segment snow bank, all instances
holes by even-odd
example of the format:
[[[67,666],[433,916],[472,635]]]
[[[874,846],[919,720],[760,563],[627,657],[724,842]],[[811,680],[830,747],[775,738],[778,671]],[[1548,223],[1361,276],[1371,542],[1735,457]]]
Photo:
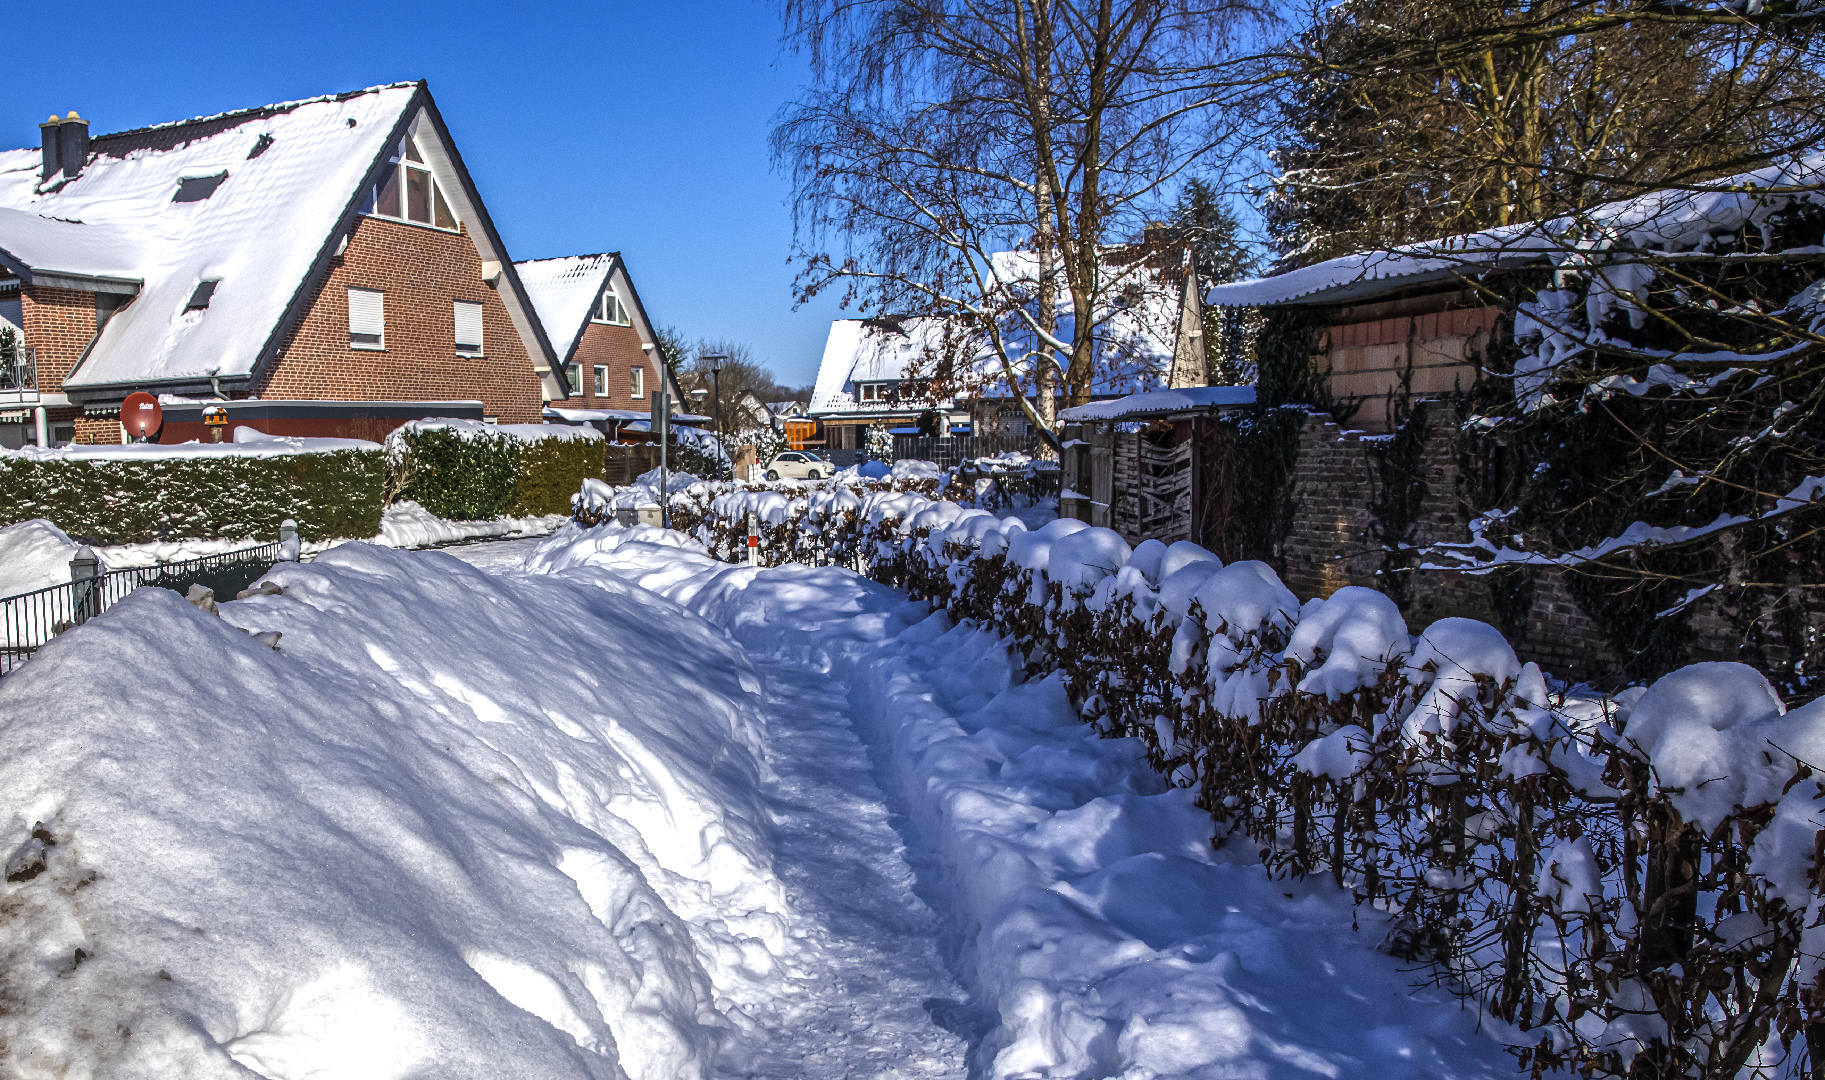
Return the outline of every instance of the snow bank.
[[[415,502],[405,500],[388,506],[382,513],[381,531],[374,541],[383,546],[398,548],[420,548],[481,538],[540,536],[556,531],[570,520],[567,515],[550,515],[526,517],[505,517],[482,521],[449,521],[435,516]]]
[[[0,597],[7,597],[70,581],[70,562],[81,547],[47,519],[33,519],[0,528]]]
[[[0,1012],[0,1031],[12,1056],[49,1076],[100,1077],[697,1077],[742,1061],[748,1011],[790,995],[779,885],[769,871],[760,807],[757,684],[745,656],[721,632],[600,571],[492,577],[448,556],[346,544],[307,564],[283,564],[264,579],[275,592],[221,605],[218,618],[161,589],[138,590],[86,625],[61,635],[0,685],[0,855],[31,847],[5,885],[0,996],[29,1006]],[[242,630],[282,634],[275,649]]]

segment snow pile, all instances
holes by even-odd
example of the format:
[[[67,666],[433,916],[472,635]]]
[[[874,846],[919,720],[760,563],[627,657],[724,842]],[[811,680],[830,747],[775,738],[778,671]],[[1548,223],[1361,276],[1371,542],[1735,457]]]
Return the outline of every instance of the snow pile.
[[[382,513],[381,531],[374,541],[383,546],[398,548],[420,548],[477,539],[534,536],[546,535],[565,525],[570,519],[565,515],[550,515],[523,517],[504,517],[483,521],[450,521],[436,517],[415,502],[404,500],[387,507]]]
[[[604,527],[551,538],[544,560],[583,558],[663,593],[728,630],[754,653],[789,658],[848,683],[854,723],[873,750],[890,799],[905,816],[910,857],[954,936],[947,950],[983,1033],[971,1075],[985,1078],[1322,1075],[1335,1076],[1511,1076],[1513,1065],[1447,993],[1414,991],[1411,971],[1370,949],[1378,934],[1352,932],[1351,898],[1322,879],[1275,883],[1245,850],[1212,850],[1210,820],[1186,790],[1167,789],[1135,739],[1104,739],[1077,717],[1059,675],[1028,681],[1008,642],[836,568],[747,569],[635,539],[633,531]],[[1050,562],[1081,528],[1045,544]]]
[[[448,556],[346,544],[309,563],[275,567],[260,594],[206,613],[165,589],[142,589],[44,647],[31,663],[0,680],[0,854],[12,855],[1,936],[0,995],[19,1004],[0,1015],[8,1053],[47,1075],[233,1077],[699,1077],[743,1063],[751,1016],[793,996],[784,902],[769,868],[759,781],[757,682],[746,658],[722,633],[601,571],[491,577]]]
[[[70,561],[82,547],[46,519],[33,519],[0,528],[0,597],[7,597],[71,581]]]

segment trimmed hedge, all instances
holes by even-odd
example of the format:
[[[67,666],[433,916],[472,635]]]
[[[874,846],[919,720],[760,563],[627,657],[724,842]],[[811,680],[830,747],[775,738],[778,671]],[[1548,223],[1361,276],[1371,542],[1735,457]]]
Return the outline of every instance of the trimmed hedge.
[[[569,510],[569,499],[586,478],[605,478],[604,439],[583,435],[538,433],[529,438],[511,425],[497,429],[474,423],[435,421],[424,424],[405,424],[388,438],[388,500],[411,499],[439,518],[450,520],[487,520],[505,515],[526,516],[563,513]]]
[[[273,538],[284,518],[296,520],[301,538],[312,540],[373,536],[379,533],[386,474],[379,449],[274,456],[232,455],[149,457],[126,460],[75,458],[53,460],[0,454],[0,526],[39,517],[49,519],[71,536],[102,543],[133,543],[178,538]]]
[[[518,447],[518,482],[510,512],[517,517],[569,513],[571,496],[580,488],[583,478],[605,480],[605,442],[590,440],[550,438],[534,442],[519,442]]]

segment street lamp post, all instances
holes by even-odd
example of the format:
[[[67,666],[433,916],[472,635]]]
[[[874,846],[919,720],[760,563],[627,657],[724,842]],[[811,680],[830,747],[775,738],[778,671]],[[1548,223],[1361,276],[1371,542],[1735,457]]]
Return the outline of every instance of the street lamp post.
[[[724,431],[723,417],[720,406],[720,372],[724,364],[730,357],[725,354],[707,354],[700,358],[710,365],[709,369],[713,379],[715,420],[718,432]]]

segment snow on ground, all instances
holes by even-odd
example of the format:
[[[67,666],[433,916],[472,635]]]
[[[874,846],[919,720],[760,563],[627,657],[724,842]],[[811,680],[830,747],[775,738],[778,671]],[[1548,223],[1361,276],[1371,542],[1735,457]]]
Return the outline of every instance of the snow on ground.
[[[282,590],[202,612],[167,590],[145,588],[52,642],[0,685],[0,855],[21,872],[40,843],[45,869],[0,886],[0,1052],[42,1074],[76,1077],[592,1077],[670,1078],[742,1071],[762,1015],[797,997],[788,899],[770,864],[762,784],[760,683],[741,651],[711,626],[605,573],[492,577],[447,556],[347,544],[309,563],[280,565],[265,579]],[[242,630],[282,632],[276,651]]]
[[[81,547],[48,520],[34,519],[0,528],[0,597],[11,596],[70,581],[70,562]]]
[[[1004,642],[839,568],[757,570],[714,563],[653,528],[568,528],[546,541],[528,568],[561,576],[599,566],[674,599],[730,632],[766,671],[800,671],[848,689],[849,717],[873,757],[875,775],[900,821],[921,893],[943,918],[940,946],[971,1001],[944,1021],[970,1038],[973,1077],[1499,1077],[1516,1075],[1511,1058],[1477,1027],[1476,1014],[1443,991],[1416,988],[1428,976],[1374,951],[1387,923],[1323,880],[1271,881],[1248,850],[1210,848],[1210,821],[1185,791],[1167,790],[1131,740],[1103,740],[1077,719],[1057,677],[1026,682]]]
[[[527,517],[505,517],[484,521],[452,521],[436,517],[417,503],[408,500],[391,504],[383,511],[381,532],[373,542],[386,546],[400,548],[419,548],[485,538],[540,536],[551,533],[570,520],[568,515],[559,514]]]

